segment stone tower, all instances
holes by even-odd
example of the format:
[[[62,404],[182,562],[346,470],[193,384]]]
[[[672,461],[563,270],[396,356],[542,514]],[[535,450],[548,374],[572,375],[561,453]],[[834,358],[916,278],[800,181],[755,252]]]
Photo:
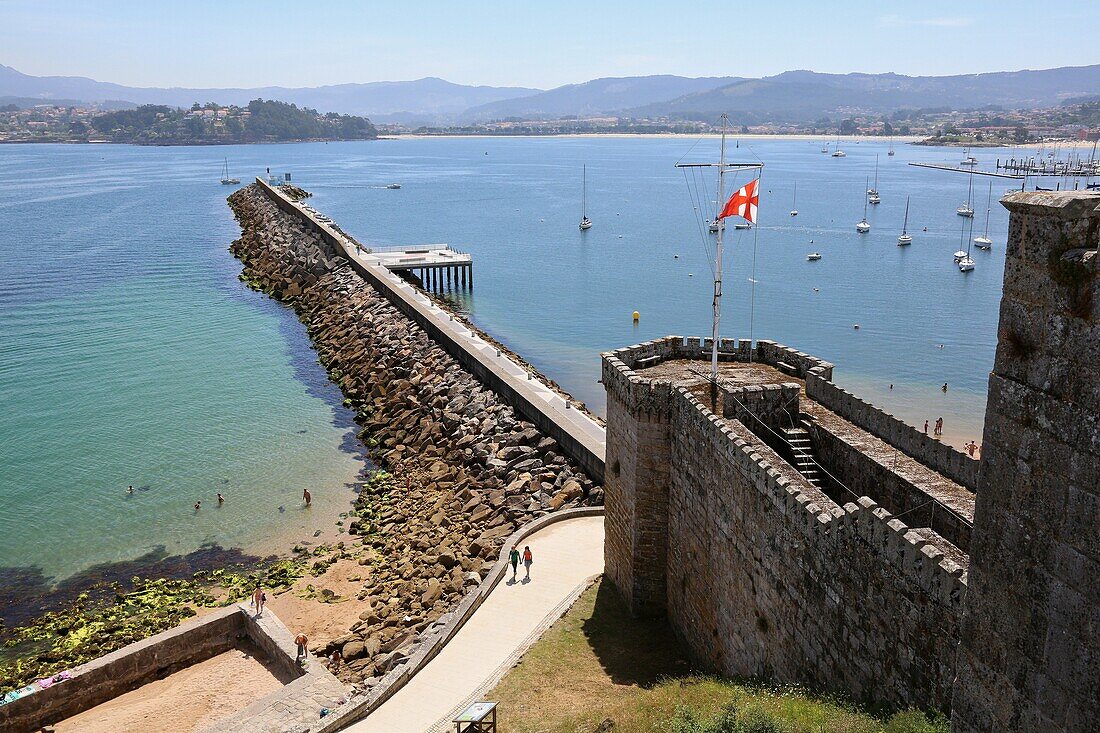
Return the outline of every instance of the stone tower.
[[[1100,279],[1097,249],[1100,238],[1100,195],[1082,192],[1020,193],[1008,195],[1002,202],[1011,212],[996,359],[990,378],[968,583],[952,708],[953,730],[959,733],[1037,731],[1060,733],[1094,731],[1100,723],[1100,450]]]

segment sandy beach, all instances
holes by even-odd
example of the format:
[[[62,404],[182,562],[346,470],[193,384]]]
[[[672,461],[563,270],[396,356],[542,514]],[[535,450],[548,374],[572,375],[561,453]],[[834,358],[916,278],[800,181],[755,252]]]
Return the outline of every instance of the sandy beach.
[[[251,650],[234,649],[141,687],[55,725],[56,733],[144,733],[148,731],[195,731],[224,719],[285,685]]]

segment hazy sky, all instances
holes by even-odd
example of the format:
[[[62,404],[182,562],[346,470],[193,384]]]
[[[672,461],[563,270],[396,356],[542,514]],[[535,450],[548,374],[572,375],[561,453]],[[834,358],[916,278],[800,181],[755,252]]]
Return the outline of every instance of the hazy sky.
[[[563,0],[484,2],[476,0],[389,0],[383,3],[339,1],[165,0],[82,2],[58,0],[0,0],[0,62],[32,75],[76,75],[135,86],[304,86],[439,76],[458,83],[549,87],[601,77],[667,73],[691,76],[724,75],[760,76],[798,68],[829,72],[861,71],[935,75],[1100,63],[1100,0],[1064,0],[1038,3],[1033,0],[873,0],[769,0],[586,2]]]

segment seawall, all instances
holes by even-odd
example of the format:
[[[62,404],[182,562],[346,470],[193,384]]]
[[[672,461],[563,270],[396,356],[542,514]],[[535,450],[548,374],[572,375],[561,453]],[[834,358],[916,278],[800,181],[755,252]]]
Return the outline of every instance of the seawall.
[[[423,329],[436,343],[482,384],[498,395],[521,416],[558,442],[563,452],[575,461],[597,482],[603,481],[604,437],[603,427],[573,406],[571,401],[533,376],[530,370],[512,360],[493,343],[433,303],[431,299],[385,267],[368,252],[357,250],[355,241],[329,222],[320,220],[277,187],[257,178],[256,185],[283,211],[317,234],[333,253],[345,261],[400,312]]]
[[[244,187],[229,199],[243,232],[231,249],[244,265],[243,278],[294,308],[307,328],[320,360],[354,409],[374,462],[389,472],[368,483],[349,519],[348,530],[367,546],[361,620],[325,650],[340,648],[346,661],[340,677],[367,689],[411,657],[419,645],[489,572],[505,538],[533,519],[558,509],[602,503],[602,487],[551,437],[523,418],[504,396],[485,385],[446,350],[418,320],[411,319],[332,247],[331,239],[277,205],[260,185]]]

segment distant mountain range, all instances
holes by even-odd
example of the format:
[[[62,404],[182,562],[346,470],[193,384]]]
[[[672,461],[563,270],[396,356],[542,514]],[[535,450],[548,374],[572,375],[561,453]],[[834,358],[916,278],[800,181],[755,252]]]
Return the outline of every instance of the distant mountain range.
[[[467,121],[482,121],[515,117],[530,119],[559,117],[565,115],[591,116],[605,114],[707,92],[743,80],[738,77],[712,77],[694,78],[666,75],[640,77],[602,78],[579,84],[573,84],[530,95],[491,102],[466,110],[460,117]]]
[[[467,109],[499,100],[534,94],[541,90],[516,87],[470,86],[456,84],[432,77],[410,81],[362,83],[302,88],[275,87],[210,89],[196,88],[152,88],[130,87],[79,77],[57,76],[37,77],[24,74],[8,66],[0,65],[0,96],[37,98],[46,101],[61,99],[101,102],[107,100],[124,100],[136,105],[155,104],[189,107],[194,103],[216,102],[223,105],[247,105],[249,101],[259,98],[282,101],[327,112],[368,116],[377,122],[397,113],[413,116],[443,116],[457,114]]]
[[[666,75],[599,79],[543,91],[530,88],[459,85],[432,77],[411,81],[346,84],[306,88],[197,89],[128,87],[80,77],[33,77],[0,64],[0,95],[49,101],[63,99],[102,103],[160,104],[187,107],[195,102],[244,105],[256,98],[280,100],[323,111],[367,116],[376,123],[426,124],[431,125],[465,124],[510,118],[530,119],[602,115],[714,121],[722,112],[728,112],[735,123],[778,122],[807,122],[823,117],[836,118],[856,111],[886,114],[902,108],[936,108],[967,109],[994,106],[1010,109],[1052,107],[1073,99],[1100,95],[1100,65],[939,77],[906,76],[895,74],[826,74],[809,71],[791,71],[765,78],[723,77],[690,78]]]
[[[624,110],[629,117],[664,116],[677,118],[712,120],[725,111],[741,123],[768,119],[778,121],[806,121],[827,114],[852,110],[887,113],[903,108],[928,108],[971,109],[994,105],[1010,109],[1054,107],[1071,98],[1087,97],[1100,91],[1100,65],[1036,70],[936,77],[913,77],[894,74],[825,74],[809,71],[792,71],[766,78],[741,80],[717,88]]]

